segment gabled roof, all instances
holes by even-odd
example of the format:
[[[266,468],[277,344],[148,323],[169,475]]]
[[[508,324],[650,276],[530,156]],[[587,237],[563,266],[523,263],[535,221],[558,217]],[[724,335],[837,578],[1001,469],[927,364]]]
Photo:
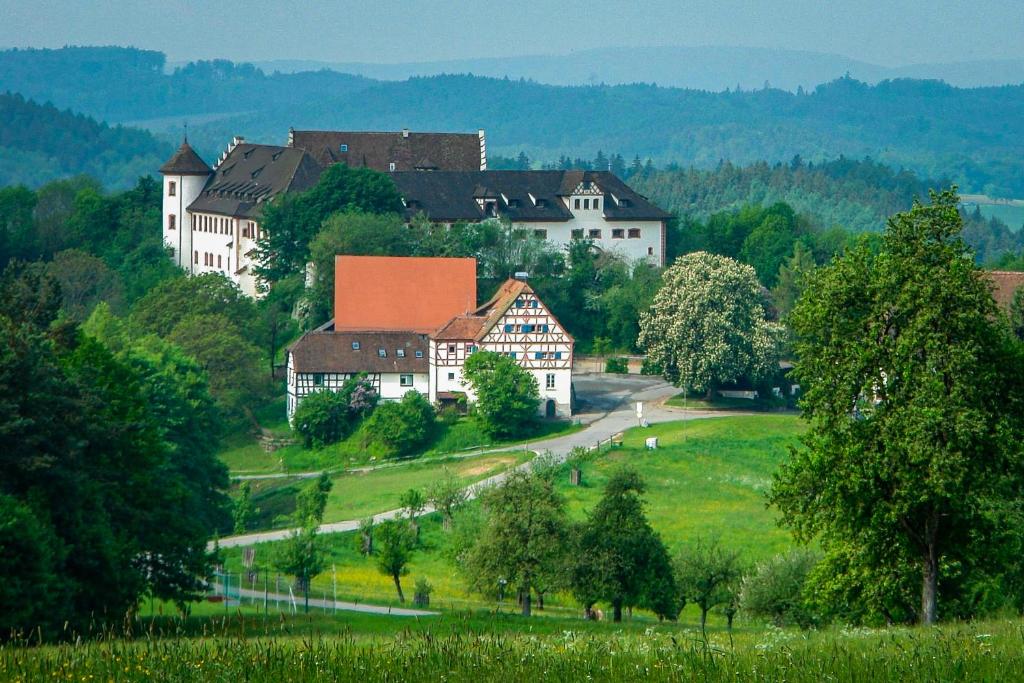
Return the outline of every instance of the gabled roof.
[[[198,198],[188,207],[190,211],[197,211],[231,216],[256,217],[259,213],[262,203],[283,192],[307,190],[316,184],[322,170],[308,153],[303,150],[277,146],[242,143],[235,146],[218,167]]]
[[[457,316],[472,310],[476,303],[476,260],[471,258],[396,257],[338,255],[335,261],[335,329],[411,330],[426,333]]]
[[[191,147],[186,139],[172,156],[159,170],[163,175],[209,175],[214,172]]]
[[[480,306],[470,315],[458,316],[442,326],[430,336],[439,341],[458,340],[468,340],[481,341],[507,312],[522,294],[537,294],[527,282],[515,279],[507,279],[498,289],[490,300]],[[559,322],[563,335],[572,340],[567,330]],[[553,314],[549,309],[547,314],[554,318]]]
[[[425,133],[405,131],[388,132],[316,131],[294,131],[290,132],[290,146],[308,151],[322,167],[342,162],[352,167],[367,167],[380,171],[388,171],[393,162],[397,171],[412,171],[418,168],[454,171],[480,170],[482,155],[482,141],[479,133]]]
[[[477,199],[493,202],[497,213],[517,222],[543,221],[550,222],[571,220],[573,214],[563,199],[569,197],[580,185],[591,186],[603,193],[602,212],[605,220],[666,220],[670,215],[633,190],[613,174],[605,171],[477,171],[395,172],[390,174],[407,205],[407,218],[422,210],[432,220],[440,222],[479,221],[489,217]]]
[[[1009,311],[1016,290],[1024,285],[1024,272],[1006,271],[987,271],[986,273],[993,285],[993,296],[998,306],[1004,311]]]
[[[306,333],[288,348],[292,355],[293,371],[304,373],[426,373],[428,369],[428,344],[426,336],[407,331],[371,331],[351,332],[320,329]],[[384,349],[386,356],[380,356],[380,349]],[[353,348],[354,343],[358,344],[358,349]],[[405,353],[399,357],[399,350]],[[421,357],[416,357],[418,351]]]

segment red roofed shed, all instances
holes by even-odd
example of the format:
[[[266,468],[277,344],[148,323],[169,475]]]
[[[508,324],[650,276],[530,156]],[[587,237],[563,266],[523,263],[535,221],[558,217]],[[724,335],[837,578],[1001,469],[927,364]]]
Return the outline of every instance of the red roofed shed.
[[[367,330],[381,331],[401,330],[430,333],[455,317],[476,309],[476,263],[474,258],[389,257],[338,255],[335,264],[335,312],[334,329],[338,331]]]

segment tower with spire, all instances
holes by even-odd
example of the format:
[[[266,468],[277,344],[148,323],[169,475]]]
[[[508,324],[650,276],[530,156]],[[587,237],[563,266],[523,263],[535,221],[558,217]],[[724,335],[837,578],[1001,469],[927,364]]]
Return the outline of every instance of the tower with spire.
[[[162,231],[164,244],[172,249],[174,261],[178,266],[190,272],[194,272],[194,260],[192,254],[192,232],[187,207],[198,198],[214,171],[190,146],[186,134],[181,145],[168,161],[159,170],[163,177],[163,200]]]

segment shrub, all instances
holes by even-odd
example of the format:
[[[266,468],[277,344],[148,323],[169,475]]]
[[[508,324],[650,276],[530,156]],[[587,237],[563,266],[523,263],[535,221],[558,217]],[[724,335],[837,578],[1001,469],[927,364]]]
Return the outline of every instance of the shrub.
[[[753,616],[769,619],[778,626],[795,624],[803,629],[813,625],[816,619],[804,596],[804,590],[808,576],[818,561],[818,555],[806,550],[795,550],[774,557],[757,565],[743,581],[740,598],[741,607],[747,613]]]
[[[624,374],[628,374],[628,359],[620,357],[611,357],[606,360],[605,371],[607,373]]]
[[[432,584],[424,577],[420,577],[415,581],[414,588],[414,596],[413,601],[416,606],[421,607],[425,607],[429,606],[430,596],[433,590]]]
[[[293,420],[295,430],[303,436],[305,448],[317,448],[340,441],[353,432],[360,421],[374,410],[378,400],[378,396],[364,375],[349,378],[337,392],[326,390],[317,391],[303,398],[296,410]]]
[[[663,375],[664,369],[662,365],[645,357],[642,362],[640,374],[643,375]]]
[[[454,405],[447,405],[439,410],[437,414],[438,420],[443,424],[450,427],[459,421],[461,413],[458,407]]]
[[[416,391],[408,391],[399,402],[385,403],[377,407],[363,425],[364,442],[378,444],[387,450],[389,457],[410,454],[427,443],[432,435],[435,416],[433,408],[424,396]]]

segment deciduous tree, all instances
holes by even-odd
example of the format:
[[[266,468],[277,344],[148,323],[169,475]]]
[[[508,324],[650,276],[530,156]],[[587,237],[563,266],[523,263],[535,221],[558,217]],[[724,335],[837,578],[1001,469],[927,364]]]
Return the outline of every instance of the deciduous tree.
[[[537,407],[540,399],[536,378],[510,358],[490,351],[477,351],[469,356],[464,365],[464,376],[476,395],[473,411],[483,430],[492,437],[513,437],[527,433],[533,426],[537,418]]]

